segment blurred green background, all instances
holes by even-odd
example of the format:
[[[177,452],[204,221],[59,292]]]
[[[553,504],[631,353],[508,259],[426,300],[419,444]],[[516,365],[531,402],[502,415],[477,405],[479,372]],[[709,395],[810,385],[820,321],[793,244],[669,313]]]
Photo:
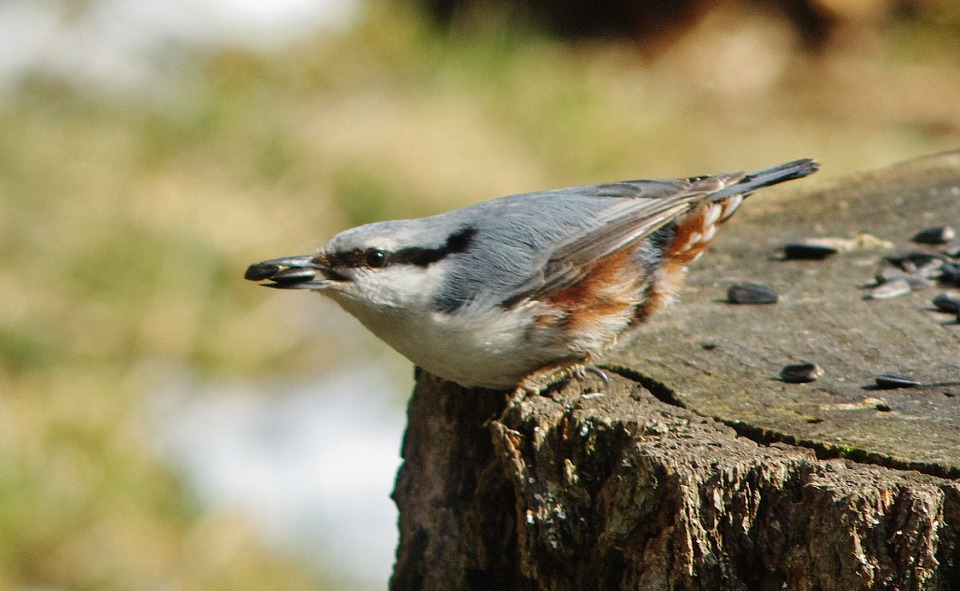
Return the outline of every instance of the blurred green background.
[[[309,294],[274,294],[240,279],[249,262],[309,252],[344,227],[384,218],[420,216],[511,193],[633,178],[677,176],[763,167],[799,157],[818,157],[826,178],[960,146],[960,7],[948,0],[935,1],[683,2],[683,12],[610,18],[583,28],[546,16],[570,8],[562,2],[413,2],[303,3],[301,15],[264,32],[253,24],[213,18],[193,4],[166,3],[163,18],[134,20],[134,7],[152,15],[147,0],[5,0],[0,9],[0,140],[0,589],[352,589],[385,587],[389,564],[371,565],[374,577],[314,560],[339,545],[343,531],[319,531],[304,544],[277,544],[244,506],[219,502],[165,443],[181,409],[209,396],[230,408],[231,394],[260,410],[296,390],[300,396],[334,391],[385,409],[399,426],[413,371],[344,314]],[[216,444],[218,431],[201,423],[182,455]],[[349,475],[317,468],[316,478],[333,484]],[[376,495],[386,501],[392,469],[388,465]],[[396,534],[391,525],[376,532],[390,547]],[[367,371],[382,376],[350,390]],[[387,445],[398,454],[399,432],[390,432]]]

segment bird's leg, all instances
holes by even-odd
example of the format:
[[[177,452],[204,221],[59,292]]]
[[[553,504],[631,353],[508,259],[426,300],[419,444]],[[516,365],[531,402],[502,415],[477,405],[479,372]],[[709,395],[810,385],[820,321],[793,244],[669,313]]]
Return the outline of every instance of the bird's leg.
[[[559,386],[563,380],[571,377],[586,378],[587,374],[592,374],[599,378],[603,385],[601,393],[606,391],[610,385],[608,377],[601,369],[589,363],[579,362],[581,363],[566,363],[553,365],[542,368],[528,375],[521,380],[512,396],[512,400],[517,401],[524,399],[527,395],[539,395],[548,394]]]

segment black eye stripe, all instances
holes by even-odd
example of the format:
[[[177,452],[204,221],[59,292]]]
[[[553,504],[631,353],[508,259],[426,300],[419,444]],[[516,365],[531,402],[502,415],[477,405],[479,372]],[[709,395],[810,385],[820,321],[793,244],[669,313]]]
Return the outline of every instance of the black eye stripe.
[[[356,249],[332,253],[327,256],[327,261],[332,267],[367,268],[380,268],[397,264],[405,264],[424,267],[441,260],[447,256],[465,251],[471,244],[477,230],[468,226],[450,235],[444,245],[436,248],[408,247],[392,252],[381,249],[372,248],[364,250]]]
[[[324,262],[331,268],[355,268],[364,266],[363,257],[363,251],[357,249],[353,249],[355,250],[334,252],[327,254]]]

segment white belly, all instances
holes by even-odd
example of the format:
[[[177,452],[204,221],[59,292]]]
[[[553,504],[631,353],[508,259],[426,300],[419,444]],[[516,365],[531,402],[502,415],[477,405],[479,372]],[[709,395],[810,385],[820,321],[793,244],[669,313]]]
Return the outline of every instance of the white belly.
[[[407,310],[392,309],[388,311],[358,305],[350,300],[335,298],[349,312],[356,317],[373,333],[417,365],[435,375],[467,387],[481,387],[497,389],[512,389],[527,375],[549,364],[570,358],[571,352],[557,335],[528,330],[533,314],[520,309],[506,311],[498,308],[492,317],[476,317],[468,311],[451,315],[435,312],[419,315],[410,314]]]

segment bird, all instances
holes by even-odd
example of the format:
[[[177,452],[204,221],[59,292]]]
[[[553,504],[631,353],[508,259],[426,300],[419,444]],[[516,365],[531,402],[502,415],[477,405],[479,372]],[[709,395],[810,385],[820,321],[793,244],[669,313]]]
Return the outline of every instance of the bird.
[[[592,371],[607,380],[595,364],[677,296],[687,267],[708,248],[718,230],[756,189],[807,176],[820,168],[816,159],[802,159],[750,173],[739,172],[683,178],[626,181],[511,195],[422,218],[374,222],[341,231],[314,254],[276,258],[249,265],[244,278],[272,288],[316,291],[332,299],[378,337],[426,372],[468,388],[540,390],[560,377]]]

